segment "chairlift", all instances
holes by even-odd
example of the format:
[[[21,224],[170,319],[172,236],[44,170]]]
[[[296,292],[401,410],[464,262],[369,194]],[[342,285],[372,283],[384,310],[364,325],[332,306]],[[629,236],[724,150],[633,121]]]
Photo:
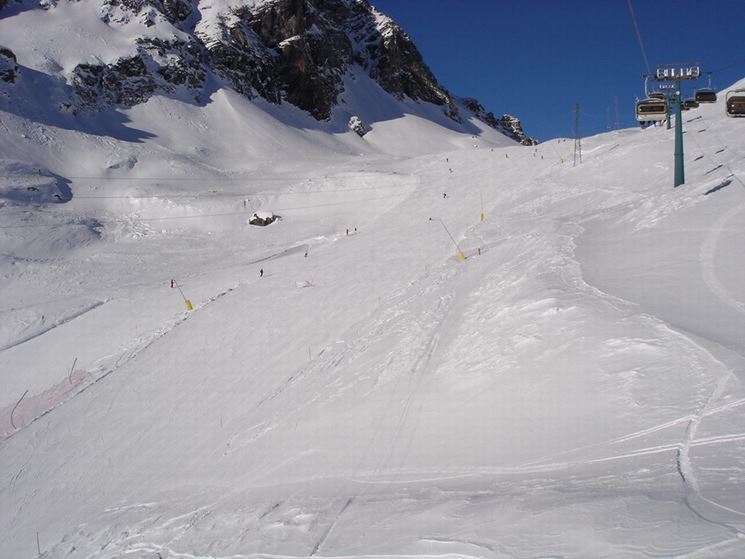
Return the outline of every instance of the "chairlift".
[[[708,86],[705,88],[701,88],[695,91],[694,97],[697,102],[702,103],[713,103],[717,101],[717,96],[712,86],[712,72],[708,72]]]
[[[729,91],[726,96],[726,113],[732,117],[745,117],[745,89],[740,89],[738,90]]]
[[[688,110],[693,108],[697,108],[699,107],[699,103],[693,98],[689,98],[684,101],[682,105],[683,110]]]
[[[651,97],[636,102],[636,113],[637,121],[643,125],[666,121],[668,116],[668,101],[662,93],[663,99]]]
[[[715,92],[711,89],[707,88],[703,88],[695,91],[694,99],[698,103],[713,103],[717,101],[717,96]]]
[[[663,100],[667,99],[667,95],[663,92],[653,92],[648,95],[649,99],[654,99]]]

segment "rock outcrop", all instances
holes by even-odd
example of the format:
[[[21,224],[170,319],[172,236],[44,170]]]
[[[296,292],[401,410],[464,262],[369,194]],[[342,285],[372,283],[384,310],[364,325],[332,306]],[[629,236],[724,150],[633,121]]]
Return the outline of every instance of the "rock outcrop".
[[[17,60],[15,54],[8,48],[0,46],[0,80],[10,83],[14,83],[18,72]]]
[[[343,88],[343,77],[353,64],[359,65],[389,93],[400,99],[407,97],[444,106],[448,114],[457,119],[457,110],[448,92],[440,86],[409,37],[398,25],[372,8],[365,0],[270,0],[250,9],[246,7],[233,11],[232,17],[219,19],[216,26],[197,29],[197,34],[206,46],[216,72],[231,82],[238,91],[247,95],[257,95],[275,103],[283,100],[307,111],[320,120],[329,119]]]
[[[364,137],[370,130],[368,126],[356,115],[351,117],[348,123],[348,128],[357,134],[361,137]]]
[[[539,143],[537,139],[526,135],[518,118],[505,114],[498,120],[492,112],[487,112],[481,104],[476,99],[470,98],[463,98],[461,101],[464,107],[470,111],[480,120],[521,144],[528,146],[536,145]]]
[[[252,225],[264,227],[269,225],[281,218],[271,212],[263,211],[256,212],[249,218],[248,223]]]
[[[79,64],[73,69],[71,82],[84,104],[89,107],[100,107],[108,105],[120,105],[129,107],[147,101],[154,92],[159,91],[166,94],[174,93],[177,87],[182,86],[189,89],[196,99],[206,77],[204,50],[198,42],[192,39],[185,41],[167,41],[155,38],[140,37],[137,41],[137,53],[131,56],[119,59],[115,62],[107,65]]]

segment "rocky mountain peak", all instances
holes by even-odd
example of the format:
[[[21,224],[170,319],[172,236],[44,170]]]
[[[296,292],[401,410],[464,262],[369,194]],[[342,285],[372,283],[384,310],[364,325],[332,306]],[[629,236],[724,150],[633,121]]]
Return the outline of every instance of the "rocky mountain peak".
[[[188,97],[199,102],[210,74],[249,99],[259,97],[276,104],[286,102],[306,111],[319,121],[329,120],[340,101],[346,78],[362,71],[394,98],[426,102],[442,107],[443,113],[456,122],[462,122],[460,107],[464,106],[439,83],[408,34],[392,20],[378,11],[365,0],[144,0],[102,0],[98,13],[100,20],[110,27],[142,30],[131,46],[131,53],[111,62],[81,61],[66,77],[76,92],[78,110],[94,110],[112,105],[133,106],[158,93]],[[531,143],[513,117],[498,119],[470,100],[465,106],[474,116],[522,143]],[[56,10],[54,0],[44,0],[46,9]]]
[[[498,119],[492,112],[487,112],[481,104],[476,99],[470,98],[462,98],[461,102],[465,108],[472,112],[478,119],[523,145],[529,146],[539,144],[538,140],[526,135],[518,118],[507,114]]]

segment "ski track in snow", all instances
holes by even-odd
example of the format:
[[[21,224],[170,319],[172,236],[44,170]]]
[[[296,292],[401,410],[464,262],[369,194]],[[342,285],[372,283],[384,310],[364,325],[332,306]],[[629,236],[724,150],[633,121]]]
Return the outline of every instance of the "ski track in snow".
[[[715,408],[713,407],[723,396],[729,382],[738,380],[734,372],[722,364],[726,370],[717,381],[712,393],[696,415],[690,419],[686,429],[686,437],[684,443],[678,453],[678,470],[689,491],[685,502],[693,512],[706,520],[729,528],[739,537],[745,537],[745,532],[725,521],[711,519],[706,509],[713,508],[741,518],[745,518],[745,510],[737,510],[714,501],[703,494],[690,457],[690,448],[704,444],[724,442],[733,442],[741,439],[742,434],[734,435],[726,435],[696,440],[696,434],[704,418],[713,414],[715,410],[730,410],[743,400]],[[731,296],[716,276],[714,261],[717,245],[727,222],[745,209],[745,203],[733,208],[720,217],[701,245],[700,260],[704,280],[708,288],[723,302],[740,313],[745,314],[745,305]],[[717,360],[710,353],[712,360]]]
[[[71,386],[75,389],[72,393],[63,392],[60,399],[54,400],[51,405],[45,409],[32,411],[32,416],[15,429],[3,433],[6,439],[13,437],[24,428],[50,413],[76,396],[84,392],[136,358],[140,353],[146,350],[152,345],[189,319],[191,313],[185,312],[180,318],[169,322],[154,332],[137,340],[135,344],[122,351],[112,366],[95,376],[89,383],[79,387],[80,379]],[[212,297],[202,305],[195,308],[193,312],[203,308],[233,291],[236,287],[232,287]],[[94,306],[93,308],[101,306],[103,302]],[[29,402],[33,400],[33,396],[28,398]],[[84,314],[80,312],[75,318]],[[67,384],[66,378],[63,384]]]
[[[643,206],[642,199],[650,194],[641,190],[632,196],[624,196],[626,185],[617,186],[603,176],[598,164],[598,185],[582,188],[573,178],[582,172],[556,162],[544,173],[524,180],[486,213],[498,216],[499,227],[489,228],[491,223],[456,227],[465,232],[457,237],[469,259],[463,264],[452,258],[425,262],[425,273],[393,293],[389,293],[369,315],[360,317],[338,338],[307,361],[261,386],[262,391],[228,432],[211,432],[219,438],[217,457],[234,459],[236,468],[258,473],[249,479],[236,476],[245,485],[227,490],[224,500],[189,493],[171,502],[151,500],[148,491],[128,505],[126,494],[103,510],[102,517],[73,528],[50,551],[50,556],[78,551],[86,556],[292,558],[308,556],[393,558],[517,556],[514,545],[503,545],[496,535],[492,540],[473,530],[473,520],[494,521],[502,507],[514,506],[511,513],[541,531],[542,515],[551,511],[534,509],[544,495],[557,499],[553,503],[563,517],[577,512],[576,527],[595,527],[593,512],[601,516],[601,509],[574,503],[595,497],[600,507],[652,495],[648,510],[670,510],[656,507],[673,500],[679,509],[661,520],[678,521],[683,500],[697,522],[680,525],[723,527],[726,537],[714,542],[708,534],[687,534],[661,552],[653,542],[620,542],[597,536],[607,547],[598,549],[633,556],[733,556],[742,550],[744,536],[739,525],[745,513],[707,497],[703,469],[697,466],[692,448],[712,450],[745,440],[740,425],[703,433],[706,419],[716,420],[745,406],[745,397],[723,402],[737,377],[704,347],[672,328],[656,330],[657,339],[647,340],[643,334],[610,339],[615,343],[610,354],[624,350],[643,356],[686,350],[696,355],[691,368],[697,376],[693,402],[672,402],[673,412],[648,417],[665,418],[614,426],[614,437],[501,466],[449,466],[440,462],[417,464],[434,372],[447,357],[459,325],[465,322],[462,309],[476,289],[469,281],[479,262],[470,259],[478,247],[486,255],[508,247],[507,261],[489,272],[502,275],[505,283],[486,283],[477,287],[509,290],[508,281],[519,282],[534,274],[546,276],[532,285],[549,293],[507,296],[500,321],[519,315],[518,327],[574,302],[600,312],[612,308],[627,317],[628,302],[586,285],[570,246],[581,233],[579,223],[588,216],[607,215],[633,229],[663,224],[664,218],[687,203],[685,196],[666,207],[654,198],[660,209]],[[335,404],[341,407],[346,400],[363,402],[376,395],[378,407],[371,408],[372,427],[359,442],[359,458],[343,470],[310,473],[303,482],[331,481],[336,489],[303,495],[301,489],[282,487],[279,474],[324,449],[287,447],[280,455],[269,452],[275,433],[285,434],[304,419],[319,417]],[[436,517],[459,525],[455,533],[419,528],[405,545],[451,548],[455,553],[335,554],[352,540],[374,502],[402,524],[418,498],[422,509],[432,506]],[[243,286],[241,283],[208,298],[190,313],[183,313],[133,341],[120,353],[104,357],[116,360],[92,381],[90,377],[75,380],[74,392],[24,423],[8,438],[131,362],[192,317],[210,308],[212,303]],[[745,304],[732,295],[717,275],[716,251],[728,223],[745,209],[745,205],[737,205],[717,219],[699,248],[700,271],[707,288],[727,306],[745,314]],[[587,149],[588,165],[638,151],[644,140],[651,146],[660,136],[657,129],[646,132],[638,146],[615,137]],[[674,490],[631,489],[640,477],[636,459],[661,455],[654,461]],[[245,263],[249,266],[299,253],[315,245],[331,245],[343,236],[297,236],[303,240]],[[227,533],[244,550],[254,544],[270,550],[294,542],[293,553],[212,553]],[[529,353],[532,345],[541,343],[540,332],[526,327],[505,348]],[[30,487],[24,478],[30,463],[19,461],[8,475],[10,489]],[[662,317],[638,314],[628,330],[664,324]],[[276,487],[276,495],[269,490],[245,509],[233,502],[253,497],[249,490]],[[102,302],[50,328],[0,349],[14,348],[105,303]],[[405,207],[385,215],[395,221],[420,217]],[[623,535],[640,533],[621,524],[634,522],[632,516],[610,526]],[[465,190],[443,180],[435,183],[453,193],[447,203]],[[508,162],[526,166],[532,154],[525,150]],[[525,556],[562,556],[566,554],[532,548]],[[432,161],[417,165],[417,175],[434,174]],[[379,529],[385,521],[372,522],[356,535]],[[454,179],[467,183],[472,179],[457,167]],[[379,358],[355,369],[354,363],[373,354]],[[568,215],[566,208],[603,201]],[[649,165],[665,174],[670,166],[659,161]],[[563,156],[555,141],[548,144],[558,159]],[[495,167],[475,167],[475,173],[494,173]],[[410,229],[423,237],[432,233],[422,227]],[[452,498],[453,508],[435,510]],[[262,462],[262,452],[274,457],[271,463]],[[428,190],[416,188],[424,204]],[[20,513],[7,523],[12,526],[22,520]],[[539,259],[541,266],[524,265]],[[675,491],[684,488],[682,500]],[[344,258],[340,250],[332,258]]]
[[[705,348],[684,334],[666,325],[669,330],[696,347],[714,363],[724,370],[716,381],[711,393],[696,413],[601,444],[613,444],[627,441],[686,422],[684,441],[678,444],[661,445],[634,451],[630,453],[592,460],[588,462],[599,462],[637,456],[646,454],[676,450],[676,469],[686,489],[685,504],[692,512],[703,520],[727,528],[734,534],[734,538],[725,542],[736,541],[745,537],[745,532],[732,525],[731,521],[740,522],[745,515],[745,511],[733,509],[706,497],[703,493],[690,456],[690,448],[711,444],[727,443],[743,440],[745,434],[741,433],[696,439],[696,434],[701,423],[705,418],[721,412],[728,411],[745,403],[742,399],[722,405],[716,406],[725,393],[728,383],[737,378],[732,370],[722,363]],[[745,210],[745,204],[739,204],[722,215],[707,234],[700,248],[699,260],[704,281],[709,290],[726,305],[741,314],[745,314],[745,304],[733,297],[718,279],[714,262],[718,243],[729,221]],[[719,513],[728,513],[730,521],[713,518],[712,510]],[[568,451],[585,450],[593,447],[585,447]],[[724,165],[720,165],[707,173],[713,172]],[[716,544],[711,548],[715,548],[723,544]]]
[[[52,412],[59,407],[103,380],[114,372],[132,361],[140,354],[187,320],[195,313],[202,310],[240,287],[236,285],[212,296],[189,312],[185,312],[176,320],[170,320],[150,334],[139,338],[132,345],[121,352],[112,366],[95,374],[91,371],[77,371],[73,372],[74,382],[68,386],[67,379],[63,380],[56,386],[51,387],[42,394],[52,394],[52,400],[45,403],[44,398],[37,404],[40,398],[32,395],[23,400],[24,405],[15,412],[24,418],[15,429],[10,424],[10,407],[0,411],[0,417],[7,417],[8,425],[4,428],[0,427],[0,437],[7,439],[13,436],[24,428]],[[107,299],[90,305],[62,319],[56,321],[44,330],[0,348],[0,352],[12,348],[39,337],[80,317],[102,306],[112,299]],[[302,244],[290,247],[260,258],[249,261],[247,265],[273,260],[305,251],[309,245]],[[82,381],[88,382],[81,386]]]
[[[718,219],[712,227],[701,247],[700,252],[700,259],[704,281],[713,294],[725,304],[736,311],[741,314],[745,314],[745,302],[738,300],[728,292],[726,288],[719,280],[717,276],[714,261],[717,245],[721,237],[727,223],[737,215],[741,213],[745,212],[745,202],[732,208]]]
[[[19,339],[0,347],[0,351],[4,351],[16,347],[41,336],[78,318],[95,309],[100,307],[105,304],[109,300],[103,300],[90,304],[75,312],[67,316],[57,320],[48,326],[34,333]]]
[[[396,417],[387,451],[372,473],[362,474],[365,479],[382,475],[390,476],[389,465],[399,445],[406,422],[412,422],[412,433],[408,443],[403,447],[400,465],[394,470],[400,472],[415,432],[418,419],[415,411],[412,419],[412,408],[421,388],[428,364],[437,347],[438,330],[449,311],[452,298],[438,295],[443,283],[452,279],[453,269],[444,268],[435,283],[423,286],[415,283],[398,295],[393,295],[382,313],[375,313],[372,324],[359,323],[350,328],[355,331],[368,330],[368,334],[358,338],[354,344],[338,352],[328,354],[324,360],[296,372],[283,384],[258,402],[254,410],[274,399],[318,368],[322,370],[342,370],[340,365],[358,352],[362,351],[378,337],[384,329],[391,328],[391,320],[420,321],[420,317],[409,312],[407,307],[417,302],[424,293],[435,298],[434,305],[424,313],[429,317],[429,333],[424,344],[419,340],[406,357],[416,359],[411,365],[401,364],[396,372],[388,370],[387,375],[395,375],[396,379],[380,419],[390,416],[394,400],[403,400]],[[355,499],[364,495],[364,491],[347,498],[321,535],[311,551],[310,556],[316,556]],[[357,468],[367,461],[368,454],[384,430],[379,429],[374,432],[360,461]],[[293,409],[291,415],[296,414],[308,407],[321,405],[325,400],[311,400]],[[262,435],[272,430],[275,426],[266,426],[250,438],[253,443]],[[338,493],[342,493],[348,483],[361,481],[355,476],[348,476],[346,484]],[[285,411],[283,422],[292,421]],[[410,330],[401,325],[401,331]],[[330,378],[328,387],[335,382]],[[235,436],[228,445],[233,446]]]
[[[316,556],[332,532],[335,527],[339,522],[342,516],[355,500],[355,495],[347,499],[339,511],[322,534],[320,538],[311,551],[309,557]]]

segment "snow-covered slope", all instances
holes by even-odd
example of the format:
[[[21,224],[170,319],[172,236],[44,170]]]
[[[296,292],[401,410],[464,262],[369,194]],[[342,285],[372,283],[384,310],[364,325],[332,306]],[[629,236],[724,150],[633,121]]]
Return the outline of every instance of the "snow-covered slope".
[[[618,131],[583,140],[584,163],[572,167],[572,141],[554,140],[536,147],[509,146],[449,130],[412,114],[377,126],[365,138],[291,126],[306,117],[219,90],[204,108],[158,96],[133,108],[112,134],[80,133],[59,123],[28,120],[8,109],[3,114],[0,250],[0,432],[0,557],[143,557],[741,557],[745,552],[745,388],[745,228],[745,120],[725,118],[722,101],[685,113],[687,183],[672,189],[673,133],[662,128]],[[262,229],[245,223],[256,210],[274,211],[282,220]],[[386,155],[424,136],[428,141],[414,158]],[[233,122],[251,122],[251,134],[230,128]]]

